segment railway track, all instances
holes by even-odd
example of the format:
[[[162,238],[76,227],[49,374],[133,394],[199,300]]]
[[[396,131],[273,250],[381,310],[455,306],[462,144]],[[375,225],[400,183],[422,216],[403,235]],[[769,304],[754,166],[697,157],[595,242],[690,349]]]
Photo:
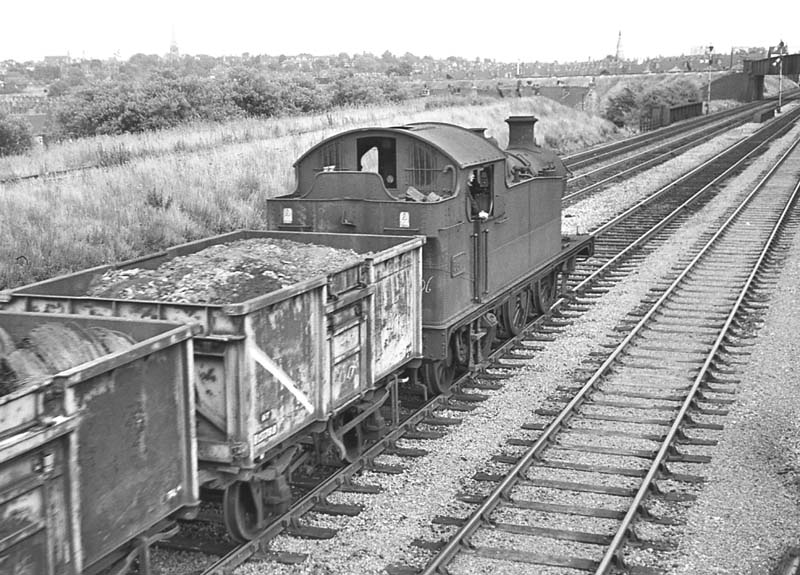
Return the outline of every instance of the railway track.
[[[713,116],[701,123],[666,133],[660,138],[641,141],[622,148],[624,152],[634,152],[624,154],[618,159],[604,162],[592,169],[573,176],[567,181],[567,188],[562,205],[566,207],[593,194],[602,191],[615,182],[631,177],[647,169],[665,162],[744,123],[750,121],[754,108],[749,108],[747,112],[727,113],[719,117]],[[572,170],[573,166],[567,163],[567,167]],[[604,159],[611,154],[603,154]]]
[[[303,524],[302,517],[310,511],[333,514],[356,515],[360,510],[354,507],[327,504],[327,497],[336,491],[359,489],[374,492],[374,487],[355,486],[351,479],[365,469],[393,474],[403,469],[385,469],[373,462],[380,453],[389,453],[408,458],[425,455],[418,450],[406,451],[397,448],[396,443],[400,438],[423,439],[434,439],[442,435],[449,426],[459,423],[458,419],[437,417],[436,411],[468,411],[473,403],[482,400],[480,393],[463,393],[467,389],[496,389],[503,374],[484,374],[478,377],[464,376],[456,385],[458,392],[451,398],[435,398],[365,453],[363,458],[315,485],[307,486],[308,493],[292,505],[292,509],[272,523],[257,540],[239,547],[231,543],[213,546],[207,541],[172,540],[174,545],[182,549],[213,550],[222,557],[201,572],[205,575],[224,573],[251,557],[269,557],[280,562],[300,561],[299,557],[266,555],[263,551],[274,537],[281,533],[302,537],[327,538],[336,536],[335,531],[311,528]],[[675,228],[677,215],[689,213],[688,206],[699,201],[702,192],[697,192],[697,180],[692,184],[686,183],[687,190],[694,184],[695,193],[688,196],[681,207],[675,208],[675,200],[657,210],[650,208],[653,214],[661,214],[661,222],[649,224],[652,230],[635,238],[620,239],[613,231],[618,225],[629,229],[648,229],[644,220],[637,220],[635,225],[621,226],[631,215],[655,202],[653,198],[619,216],[595,232],[601,244],[601,257],[590,266],[582,269],[578,279],[573,282],[573,289],[580,293],[607,289],[610,277],[625,273],[633,264],[628,258],[643,256],[642,246],[658,234]],[[522,339],[508,342],[494,353],[493,361],[500,357],[524,359],[530,343],[524,345],[525,334]],[[774,137],[785,129],[776,126],[771,130],[763,130],[755,138],[759,142],[748,146],[750,155],[754,153],[768,140],[770,134]],[[708,183],[703,189],[707,191],[722,178],[729,176],[733,168],[717,172],[717,178],[706,176]],[[422,421],[442,427],[442,432],[419,432],[417,425]],[[669,187],[654,197],[664,197],[675,191]],[[749,156],[737,149],[741,161]],[[714,165],[721,164],[727,160],[720,158]],[[602,243],[607,236],[609,242]]]
[[[645,147],[654,144],[658,144],[669,138],[697,130],[706,126],[715,124],[721,120],[742,116],[745,119],[749,119],[756,110],[773,108],[777,106],[777,100],[773,98],[743,105],[718,112],[689,119],[655,130],[643,133],[626,139],[599,145],[576,153],[563,156],[563,160],[569,169],[574,172],[592,165],[605,162],[629,153],[635,153]],[[789,98],[795,98],[798,94],[792,94]]]
[[[513,467],[503,476],[485,475],[477,479],[493,484],[491,494],[464,498],[477,506],[467,519],[442,517],[439,521],[459,528],[421,573],[459,572],[459,561],[477,557],[499,569],[498,561],[565,568],[604,574],[631,564],[646,572],[648,559],[671,546],[669,539],[637,537],[636,528],[643,524],[650,526],[675,524],[673,506],[693,500],[695,487],[704,481],[702,475],[672,471],[666,464],[699,466],[708,461],[702,450],[716,443],[702,432],[719,430],[733,392],[731,364],[742,336],[747,334],[747,313],[760,305],[751,295],[792,212],[799,192],[800,154],[799,139],[733,212],[681,268],[642,305],[621,334],[619,342],[580,388],[565,390],[573,395],[562,409],[537,411],[540,420],[525,427],[542,432],[537,439],[511,441],[510,445],[526,447],[523,454],[504,458]],[[480,563],[482,572],[493,568]]]
[[[201,575],[226,575],[234,568],[251,558],[272,560],[278,563],[300,563],[306,558],[292,553],[273,553],[265,550],[270,542],[280,534],[309,539],[329,539],[336,536],[336,530],[313,527],[303,522],[304,516],[311,512],[336,516],[357,516],[362,509],[358,506],[328,503],[328,499],[334,492],[372,494],[381,492],[380,486],[352,481],[362,471],[391,474],[403,472],[402,466],[385,466],[374,462],[379,455],[393,455],[408,460],[428,454],[426,450],[397,447],[398,440],[435,440],[444,436],[448,429],[461,423],[461,418],[440,415],[444,412],[470,412],[475,404],[487,398],[478,391],[489,389],[499,389],[502,376],[488,376],[484,373],[478,381],[473,374],[463,374],[453,385],[454,393],[448,396],[438,396],[426,400],[401,420],[392,422],[392,430],[367,449],[357,461],[339,469],[321,481],[305,484],[294,482],[293,487],[306,489],[306,493],[292,504],[291,509],[271,522],[261,533],[257,539],[241,544],[220,540],[226,538],[223,531],[217,530],[206,531],[206,535],[190,537],[179,536],[157,543],[161,548],[207,554],[215,554],[220,557],[200,570]],[[511,354],[517,359],[524,359],[524,355],[515,350],[520,340],[515,338],[504,343],[493,352],[490,361]],[[396,382],[392,390],[392,401],[396,406],[399,401]],[[528,329],[543,322],[546,318],[540,317],[529,323]],[[221,526],[221,516],[211,520]],[[472,388],[479,393],[464,391]]]
[[[591,232],[595,239],[595,257],[578,264],[570,279],[572,292],[580,294],[589,289],[607,289],[613,276],[619,276],[618,267],[629,258],[634,258],[632,262],[639,261],[650,252],[640,249],[647,245],[649,251],[659,244],[652,239],[663,238],[711,199],[725,180],[740,172],[773,141],[790,130],[800,116],[800,109],[795,109],[777,121],[766,125],[748,137],[737,142],[674,181],[656,191],[603,224]]]

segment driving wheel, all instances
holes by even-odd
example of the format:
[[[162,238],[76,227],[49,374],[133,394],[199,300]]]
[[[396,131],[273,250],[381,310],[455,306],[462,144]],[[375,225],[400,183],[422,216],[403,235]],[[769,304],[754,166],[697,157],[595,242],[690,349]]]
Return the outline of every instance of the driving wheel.
[[[549,274],[539,280],[534,290],[534,304],[537,314],[542,315],[547,313],[556,300],[557,290],[554,274]]]
[[[530,299],[526,291],[521,291],[514,294],[508,301],[503,304],[502,315],[502,324],[505,337],[511,337],[519,335],[526,324],[530,305]]]

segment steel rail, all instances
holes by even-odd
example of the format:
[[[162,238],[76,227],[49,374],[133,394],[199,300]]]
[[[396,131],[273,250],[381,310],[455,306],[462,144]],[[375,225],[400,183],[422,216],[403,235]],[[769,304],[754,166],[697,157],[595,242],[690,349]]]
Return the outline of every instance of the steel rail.
[[[800,183],[799,181],[786,203],[735,302],[728,316],[708,354],[659,450],[603,558],[595,571],[596,575],[606,575],[614,563],[619,564],[621,560],[618,554],[628,536],[631,526],[639,511],[643,501],[660,472],[669,450],[696,396],[698,391],[735,319],[752,284],[797,198]],[[646,322],[672,294],[688,274],[705,255],[757,194],[800,143],[798,138],[755,187],[735,211],[672,283],[666,291],[639,322],[634,329],[637,333]]]
[[[752,114],[754,110],[760,107],[769,107],[765,101],[760,101],[742,105],[715,113],[683,121],[655,130],[642,133],[632,137],[610,143],[606,143],[562,157],[565,164],[570,169],[601,161],[606,158],[624,153],[665,137],[679,136],[720,121],[728,121],[740,115],[745,116]]]
[[[347,480],[365,468],[365,463],[373,459],[393,443],[402,437],[408,429],[417,425],[425,418],[440,408],[446,409],[449,396],[440,395],[431,399],[416,412],[404,420],[393,430],[360,456],[358,460],[341,469],[316,486],[285,513],[276,519],[259,534],[257,538],[239,545],[203,571],[199,575],[226,575],[228,570],[243,563],[266,545],[276,536],[289,527],[301,516],[308,512],[319,502],[345,484]],[[480,371],[488,367],[526,337],[534,327],[542,323],[546,317],[546,313],[535,318],[527,324],[520,334],[502,342],[489,356],[489,361],[477,371],[464,374],[453,384],[453,389],[459,389],[471,379],[479,375]],[[549,310],[551,312],[561,306],[560,301],[554,303]]]
[[[689,119],[661,128],[617,141],[603,143],[562,157],[563,162],[570,168],[592,163],[617,154],[633,149],[665,135],[669,136],[679,133],[683,130],[701,126],[738,115],[748,115],[761,108],[775,110],[777,106],[777,97],[770,97],[711,114]],[[789,99],[796,100],[800,94],[800,90],[793,90]],[[783,100],[788,101],[785,95]]]
[[[326,497],[345,484],[352,476],[366,468],[367,464],[400,438],[411,428],[417,425],[436,410],[444,406],[447,400],[445,396],[436,396],[409,417],[402,421],[399,425],[361,455],[358,460],[341,469],[322,482],[302,498],[289,510],[277,518],[253,539],[236,547],[203,571],[201,575],[227,575],[229,569],[241,564],[260,550],[280,533],[291,526],[297,519],[309,511]]]
[[[563,409],[547,427],[533,445],[529,447],[507,474],[464,523],[420,574],[429,575],[446,572],[445,567],[458,552],[461,547],[469,545],[468,540],[481,525],[489,521],[490,515],[501,501],[508,499],[511,490],[516,483],[535,462],[543,450],[551,444],[553,436],[558,433],[586,400],[588,395],[630,342],[663,303],[682,279],[708,249],[756,194],[757,189],[750,193],[737,209],[726,221],[699,254],[693,260],[662,296],[623,339]],[[665,455],[669,446],[665,444],[659,452]],[[649,490],[649,484],[639,491],[645,493]],[[788,154],[787,152],[775,166],[779,165]],[[759,189],[766,180],[766,176],[758,185]],[[633,509],[634,516],[639,505]],[[686,409],[691,402],[687,400]],[[682,408],[681,415],[686,411]],[[605,572],[597,570],[598,574]]]
[[[610,163],[599,166],[593,170],[574,176],[566,180],[568,184],[614,167],[614,166],[634,161],[642,156],[658,152],[683,140],[691,138],[691,140],[683,143],[674,148],[668,149],[658,155],[587,186],[564,196],[564,200],[573,199],[590,191],[632,172],[655,165],[694,147],[730,130],[737,121],[729,119],[725,122],[713,127],[714,131],[698,130],[682,133],[672,140],[642,151],[636,154],[622,158]]]
[[[792,122],[800,116],[800,106],[785,116],[782,123],[773,134],[768,132],[776,126],[769,124],[763,126],[753,133],[742,138],[727,148],[681,176],[677,179],[664,187],[590,232],[590,234],[596,237],[604,233],[640,210],[642,207],[676,187],[733,151],[739,146],[743,146],[766,134],[765,140],[759,143],[741,159],[724,171],[705,187],[719,183],[746,159],[750,157],[753,153],[769,144],[774,139],[781,136],[793,126]]]
[[[570,289],[570,295],[559,299],[557,303],[581,293],[587,289],[596,281],[634,251],[642,246],[693,204],[704,194],[727,177],[730,173],[744,162],[750,159],[761,147],[769,144],[772,140],[764,140],[727,169],[704,186],[669,214],[596,270]],[[596,238],[610,229],[646,205],[659,199],[673,187],[705,166],[709,165],[738,146],[745,143],[742,139],[721,152],[697,168],[689,172],[677,180],[662,188],[595,230],[590,234]]]
[[[638,171],[657,164],[681,153],[715,137],[731,129],[737,120],[729,118],[712,132],[703,136],[697,140],[693,140],[629,168],[563,196],[561,205],[566,205],[570,202],[575,201],[582,196],[599,187],[606,185],[624,175]],[[623,164],[645,155],[658,151],[659,147],[657,146],[600,167],[594,170],[569,179],[569,183],[588,176],[596,172],[601,172],[618,164]],[[701,132],[703,130],[696,130],[676,137],[671,143]],[[763,129],[769,129],[769,124],[761,127],[756,133]],[[795,116],[798,114],[796,109],[789,113]],[[747,141],[750,136],[746,136],[741,139]],[[669,147],[669,143],[661,147]]]

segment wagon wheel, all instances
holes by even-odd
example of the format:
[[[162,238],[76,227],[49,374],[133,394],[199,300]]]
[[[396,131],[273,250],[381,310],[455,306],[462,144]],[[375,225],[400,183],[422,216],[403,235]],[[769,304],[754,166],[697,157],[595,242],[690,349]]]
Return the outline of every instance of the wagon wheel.
[[[548,274],[539,280],[533,292],[534,306],[537,314],[542,315],[547,313],[556,300],[557,294],[557,289],[554,274]]]
[[[285,476],[279,475],[274,481],[261,481],[256,479],[251,481],[236,481],[225,489],[223,496],[223,512],[225,525],[232,538],[240,544],[254,539],[265,526],[270,518],[283,514],[288,510],[291,504],[291,490]]]
[[[503,304],[502,311],[502,322],[503,334],[507,337],[512,337],[520,334],[526,324],[530,305],[530,299],[527,292],[523,290],[514,294],[508,301]]]
[[[225,489],[223,497],[223,509],[224,521],[229,534],[236,542],[243,543],[253,539],[263,525],[264,519],[264,512],[262,488],[262,481],[236,481]]]
[[[447,358],[442,360],[428,360],[423,362],[421,369],[421,373],[423,381],[430,390],[435,394],[439,394],[446,395],[450,393],[450,388],[454,380],[455,372],[455,365],[449,353]]]

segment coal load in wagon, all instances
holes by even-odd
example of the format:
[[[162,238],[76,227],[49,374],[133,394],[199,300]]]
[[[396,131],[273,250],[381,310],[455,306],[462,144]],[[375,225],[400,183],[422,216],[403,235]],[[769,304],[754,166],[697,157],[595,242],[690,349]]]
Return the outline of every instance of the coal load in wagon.
[[[174,257],[154,269],[132,268],[111,270],[94,280],[87,293],[91,297],[144,300],[191,304],[235,304],[310,279],[327,274],[361,261],[365,256],[352,250],[271,238],[255,238],[214,245],[192,254]]]
[[[47,377],[109,354],[130,348],[134,343],[127,335],[102,327],[91,327],[86,329],[55,323],[45,323],[30,331],[28,335],[17,342],[0,326],[0,396],[6,395],[30,382],[39,381]]]

